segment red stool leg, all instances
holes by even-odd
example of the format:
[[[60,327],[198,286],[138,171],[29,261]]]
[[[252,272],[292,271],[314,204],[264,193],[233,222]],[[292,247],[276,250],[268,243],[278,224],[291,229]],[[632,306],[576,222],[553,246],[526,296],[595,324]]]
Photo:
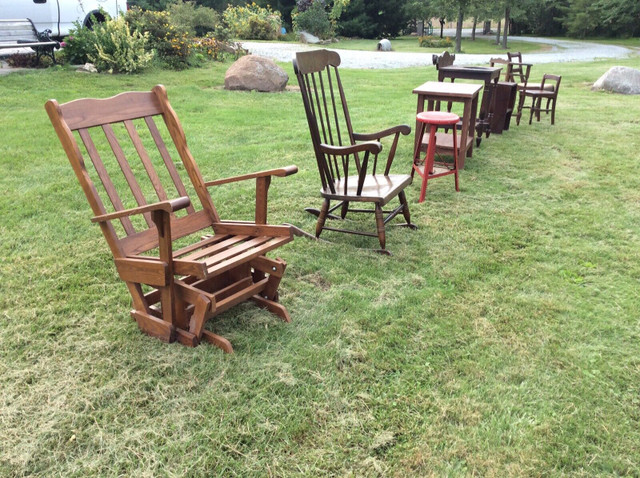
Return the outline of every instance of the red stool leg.
[[[422,140],[424,135],[425,123],[419,121],[418,132],[418,136],[417,134],[418,141],[414,152],[413,163],[411,172],[411,176],[413,179],[415,171],[418,171],[418,173],[422,178],[422,175],[419,170],[420,150],[422,144]]]
[[[419,203],[423,202],[425,198],[428,179],[429,174],[433,173],[433,168],[436,146],[436,135],[437,125],[430,125],[429,140],[426,156],[425,159],[423,180],[422,182],[420,195],[419,199]]]

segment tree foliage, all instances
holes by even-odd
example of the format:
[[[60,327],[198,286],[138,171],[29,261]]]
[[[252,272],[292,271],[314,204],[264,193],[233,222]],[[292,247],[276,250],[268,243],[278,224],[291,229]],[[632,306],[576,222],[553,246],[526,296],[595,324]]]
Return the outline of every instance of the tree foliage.
[[[508,34],[567,35],[579,37],[598,35],[611,36],[640,36],[640,0],[386,0],[326,0],[327,11],[331,20],[335,23],[338,31],[341,35],[373,38],[398,35],[411,20],[436,18],[455,22],[461,13],[464,20],[472,18],[478,21],[502,19],[508,7],[510,16]],[[257,5],[264,8],[268,6],[282,14],[282,19],[287,26],[291,26],[291,15],[296,5],[296,0],[254,0]],[[229,6],[245,6],[248,2],[244,0],[195,0],[195,4],[212,8],[221,13]],[[129,5],[152,10],[166,10],[173,0],[128,0]]]
[[[410,19],[404,7],[406,0],[351,0],[342,13],[338,26],[339,33],[345,36],[352,36],[368,38],[396,37],[404,28]]]

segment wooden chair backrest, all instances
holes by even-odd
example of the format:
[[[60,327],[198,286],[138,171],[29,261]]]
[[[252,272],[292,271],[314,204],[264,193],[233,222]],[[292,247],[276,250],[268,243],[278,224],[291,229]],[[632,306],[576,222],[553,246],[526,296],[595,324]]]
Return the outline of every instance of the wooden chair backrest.
[[[557,75],[549,74],[544,74],[540,87],[541,90],[545,90],[545,85],[549,82],[553,82],[554,84],[553,90],[547,90],[553,93],[553,98],[557,98],[559,88],[562,77]]]
[[[521,52],[507,52],[507,56],[509,60],[509,63],[507,68],[506,81],[509,81],[525,85],[527,84],[531,66],[529,65],[523,65]]]
[[[172,216],[173,240],[183,237],[219,222],[219,216],[205,187],[203,178],[187,146],[184,132],[168,100],[165,88],[159,84],[149,92],[129,92],[105,99],[81,99],[59,105],[54,99],[47,102],[46,109],[79,181],[95,215],[97,216],[189,195],[175,163],[165,140],[168,132],[190,181],[189,187],[199,198],[201,207],[197,211],[192,203],[180,217]],[[121,227],[118,233],[114,224],[117,220],[99,223],[115,258],[145,252],[158,247],[158,233],[149,213],[143,219],[124,217],[119,219]],[[88,170],[77,138],[94,166]],[[159,128],[156,120],[160,116],[166,127]],[[100,191],[95,184],[101,185]]]
[[[308,52],[298,52],[294,61],[294,70],[300,87],[315,154],[323,188],[335,193],[335,181],[349,177],[349,158],[329,155],[322,151],[320,145],[346,146],[355,144],[346,98],[339,74],[340,56],[335,52],[324,50],[316,50]],[[358,155],[354,154],[356,170],[351,172],[358,174],[367,174],[366,169],[361,169]],[[377,154],[368,173],[375,174],[377,165]]]
[[[500,66],[504,65],[504,81],[510,81],[511,79],[509,74],[510,72],[509,66],[510,62],[509,60],[498,57],[492,57],[489,62],[491,67],[495,67],[496,65],[500,65]]]
[[[450,54],[447,50],[440,55],[434,54],[432,56],[432,61],[438,70],[441,67],[450,66],[454,64],[455,58],[455,54]]]

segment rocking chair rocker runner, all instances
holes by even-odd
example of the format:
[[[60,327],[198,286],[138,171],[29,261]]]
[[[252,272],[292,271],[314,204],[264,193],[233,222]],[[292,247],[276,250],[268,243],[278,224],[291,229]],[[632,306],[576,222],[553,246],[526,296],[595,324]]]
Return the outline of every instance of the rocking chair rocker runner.
[[[293,240],[291,227],[267,225],[267,194],[272,176],[287,176],[298,171],[295,166],[205,182],[188,148],[183,130],[168,100],[165,88],[159,84],[149,92],[129,92],[105,99],[82,99],[63,104],[51,100],[46,103],[46,109],[95,216],[92,221],[98,223],[112,252],[120,278],[125,281],[133,300],[132,315],[141,330],[166,342],[175,341],[194,347],[204,340],[230,353],[233,349],[228,340],[205,329],[206,321],[243,301],[251,300],[289,323],[288,311],[278,301],[278,287],[286,266],[284,260],[267,258],[265,254]],[[256,178],[256,205],[254,222],[221,221],[207,187]],[[201,204],[192,203],[178,170],[183,167]],[[181,159],[181,165],[176,167],[165,142],[167,131]],[[95,169],[87,170],[78,142],[79,137]],[[157,118],[165,122],[166,130],[157,127]],[[195,242],[182,244],[195,234],[199,236]],[[113,207],[108,211],[102,198],[108,199]],[[180,240],[180,246],[174,250],[174,241]],[[99,194],[96,184],[104,186]],[[152,196],[157,197],[150,203],[146,201]],[[210,233],[201,238],[203,230]]]
[[[324,200],[321,210],[306,208],[307,211],[317,216],[316,237],[326,230],[374,237],[378,237],[382,253],[391,254],[386,249],[385,225],[401,211],[406,221],[405,227],[417,228],[411,223],[409,208],[404,190],[413,181],[409,174],[389,174],[400,134],[408,135],[412,129],[407,125],[399,125],[376,133],[362,134],[353,132],[345,95],[338,70],[340,58],[337,53],[326,50],[316,50],[308,52],[298,52],[293,62],[294,70],[300,87],[306,115],[322,184],[321,194]],[[341,229],[325,226],[326,219],[344,219],[348,212],[375,213],[376,233]],[[381,138],[393,137],[383,174],[376,174],[378,155],[382,151]],[[399,197],[400,205],[391,211],[383,211],[383,207],[395,197]],[[375,204],[373,209],[350,208],[351,202],[356,203],[368,202]],[[342,210],[339,218],[331,213],[338,208]],[[330,201],[339,201],[331,208]]]

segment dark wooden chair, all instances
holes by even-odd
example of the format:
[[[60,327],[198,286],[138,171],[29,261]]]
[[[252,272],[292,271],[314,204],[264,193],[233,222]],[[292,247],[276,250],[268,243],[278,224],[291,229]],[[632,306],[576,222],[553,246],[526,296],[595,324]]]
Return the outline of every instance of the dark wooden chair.
[[[46,109],[95,216],[92,221],[98,223],[112,252],[120,278],[126,283],[133,300],[132,315],[141,330],[164,341],[194,346],[204,340],[232,353],[232,347],[228,340],[204,328],[206,321],[243,301],[250,300],[288,322],[290,318],[287,311],[278,301],[278,287],[287,263],[279,259],[269,259],[264,254],[292,241],[291,227],[267,225],[267,193],[272,176],[287,176],[298,171],[295,166],[211,181],[204,180],[187,145],[184,132],[162,86],[158,85],[149,92],[129,92],[105,99],[82,99],[61,104],[52,99],[46,103]],[[207,189],[212,186],[248,179],[256,179],[255,222],[235,222],[222,220]],[[179,154],[179,163],[174,163],[170,150]],[[93,167],[86,168],[85,151]]]
[[[558,93],[561,80],[561,76],[549,74],[544,74],[542,81],[539,88],[526,88],[521,94],[526,98],[532,98],[531,106],[523,106],[523,108],[530,108],[530,113],[529,124],[531,124],[534,113],[535,113],[537,121],[540,121],[540,113],[544,112],[547,114],[551,113],[551,124],[555,124],[555,110]],[[546,100],[546,106],[542,107],[543,100]]]
[[[321,194],[324,200],[321,210],[306,209],[317,216],[316,238],[325,230],[378,237],[381,248],[380,252],[386,253],[385,225],[399,213],[403,213],[407,226],[415,228],[411,223],[409,209],[404,190],[413,181],[409,174],[390,174],[400,134],[408,135],[412,129],[407,125],[399,125],[376,133],[364,134],[353,131],[346,100],[338,69],[340,58],[337,53],[325,50],[296,53],[293,63],[300,89],[322,184]],[[355,231],[324,226],[327,219],[344,219],[348,212],[375,214],[377,228],[375,233]],[[378,157],[382,149],[380,140],[387,137],[393,138],[382,174],[377,173]],[[395,197],[399,197],[400,205],[391,211],[383,211],[383,207]],[[373,203],[374,209],[351,208],[350,203]],[[330,213],[341,207],[341,216],[337,217]],[[330,206],[331,201],[338,201],[336,205]]]
[[[441,67],[444,67],[453,65],[455,58],[455,54],[450,54],[448,51],[444,51],[441,55],[433,54],[432,57],[432,62],[436,67],[437,70]]]

